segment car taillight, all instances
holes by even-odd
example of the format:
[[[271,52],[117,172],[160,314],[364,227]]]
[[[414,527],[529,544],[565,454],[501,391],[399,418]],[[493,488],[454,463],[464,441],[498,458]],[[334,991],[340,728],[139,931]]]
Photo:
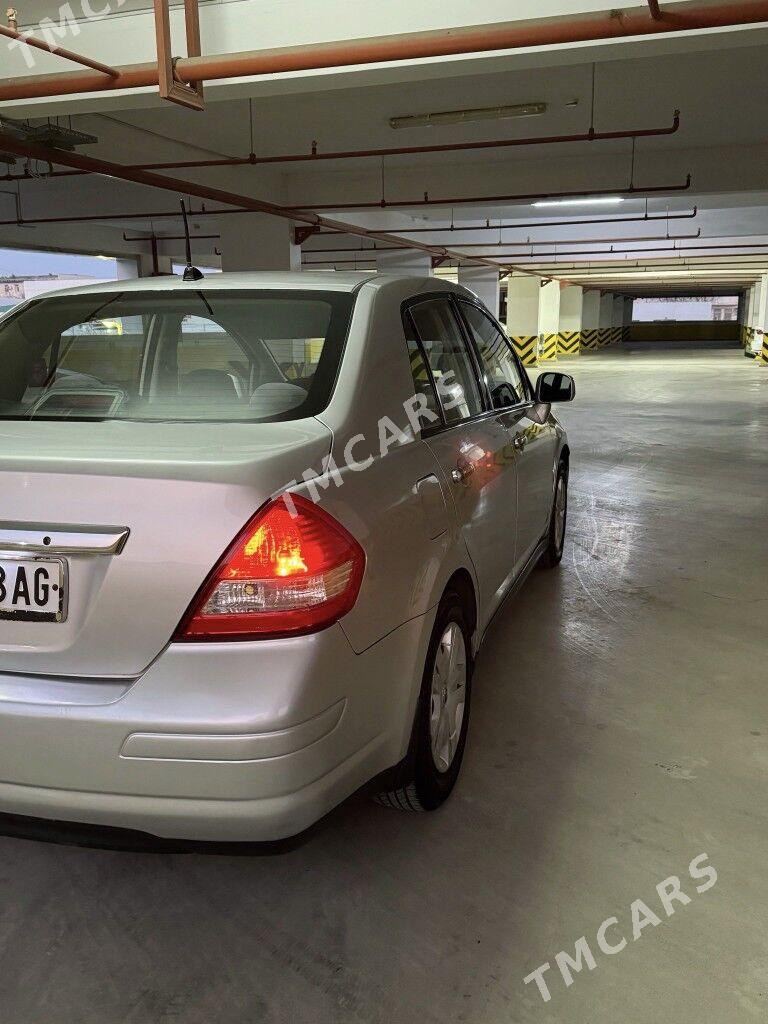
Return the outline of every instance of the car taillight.
[[[283,496],[270,502],[247,524],[204,585],[179,626],[175,639],[185,641],[238,640],[283,637],[314,632],[329,626],[352,608],[358,595],[365,563],[365,556],[359,544],[337,521],[311,501],[296,494],[287,501]]]

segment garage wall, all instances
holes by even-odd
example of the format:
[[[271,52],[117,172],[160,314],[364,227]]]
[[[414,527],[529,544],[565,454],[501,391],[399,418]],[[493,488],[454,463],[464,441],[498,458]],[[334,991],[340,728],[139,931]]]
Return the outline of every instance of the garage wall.
[[[668,321],[659,323],[650,322],[644,323],[633,323],[630,327],[628,341],[633,342],[664,342],[717,341],[739,343],[742,328],[737,321],[728,322],[697,321],[680,322]]]

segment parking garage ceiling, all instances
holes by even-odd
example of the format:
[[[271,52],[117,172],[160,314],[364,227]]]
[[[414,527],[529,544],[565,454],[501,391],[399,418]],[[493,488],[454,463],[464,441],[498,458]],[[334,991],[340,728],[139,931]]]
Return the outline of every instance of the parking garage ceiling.
[[[764,95],[754,84],[764,80],[764,26],[487,55],[478,60],[414,62],[393,79],[390,68],[349,70],[342,77],[319,72],[211,85],[204,113],[161,103],[143,90],[62,101],[0,103],[0,115],[38,122],[55,111],[60,123],[99,138],[82,152],[118,163],[184,162],[254,155],[275,161],[244,166],[179,168],[172,175],[305,210],[318,210],[368,229],[390,232],[540,274],[636,293],[746,287],[768,269],[768,221],[764,169],[768,152]],[[141,186],[94,176],[49,178],[45,165],[17,163],[0,186],[0,244],[30,247],[88,247],[80,227],[94,222],[51,223],[51,217],[102,217],[98,244],[119,255],[142,248],[130,239],[139,234],[178,235],[176,221],[157,216],[173,209],[173,199]],[[305,263],[348,269],[373,267],[371,249],[387,243],[338,234],[310,236],[303,244]],[[584,135],[591,130],[623,134],[622,138],[385,155],[350,155],[364,151]],[[200,258],[216,263],[217,217],[196,220]],[[24,15],[33,24],[52,4],[26,4]],[[501,107],[533,107],[536,113],[493,115]],[[144,11],[149,5],[140,1],[122,12]],[[329,152],[345,152],[344,159],[322,160]],[[448,111],[471,116],[434,119]],[[62,70],[46,56],[45,70]],[[392,127],[392,120],[404,118],[408,126]],[[679,110],[679,128],[661,133],[672,125]],[[99,36],[84,34],[82,47]],[[586,195],[592,203],[572,205]]]

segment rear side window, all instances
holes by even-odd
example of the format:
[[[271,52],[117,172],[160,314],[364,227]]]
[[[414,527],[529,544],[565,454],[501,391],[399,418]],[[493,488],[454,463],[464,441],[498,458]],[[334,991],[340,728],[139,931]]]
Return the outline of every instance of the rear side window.
[[[489,316],[473,304],[462,301],[460,305],[472,335],[481,363],[495,410],[505,408],[525,400],[526,394],[524,382],[513,353],[510,344]]]
[[[410,316],[428,362],[446,424],[457,423],[483,411],[482,401],[474,366],[452,307],[448,300],[441,298],[422,301],[410,307]],[[414,380],[418,391],[420,385],[419,380]]]
[[[295,419],[316,414],[327,405],[338,372],[355,296],[345,293],[310,291],[149,291],[41,298],[0,322],[0,418],[72,418],[177,421],[261,421]]]

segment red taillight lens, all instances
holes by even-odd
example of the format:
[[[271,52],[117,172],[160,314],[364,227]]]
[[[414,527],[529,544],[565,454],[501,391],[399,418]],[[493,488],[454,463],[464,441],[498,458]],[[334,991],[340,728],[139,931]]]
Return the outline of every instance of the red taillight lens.
[[[310,633],[327,627],[349,611],[357,598],[364,570],[365,556],[359,544],[338,522],[312,502],[297,495],[291,495],[289,501],[282,497],[270,502],[251,520],[226,553],[196,598],[180,625],[175,639],[189,641],[273,638]]]

